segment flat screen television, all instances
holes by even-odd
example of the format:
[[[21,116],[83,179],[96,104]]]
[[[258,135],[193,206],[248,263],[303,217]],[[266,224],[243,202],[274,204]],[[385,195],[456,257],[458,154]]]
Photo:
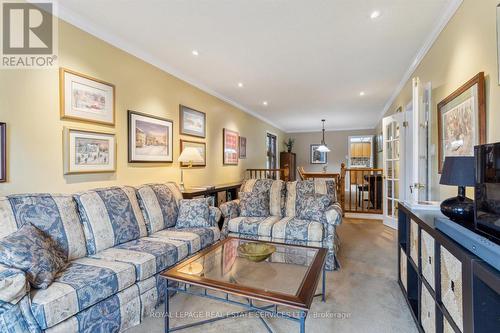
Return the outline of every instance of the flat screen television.
[[[475,197],[474,204],[475,226],[476,232],[482,234],[500,245],[500,142],[497,143],[481,145],[475,147]]]

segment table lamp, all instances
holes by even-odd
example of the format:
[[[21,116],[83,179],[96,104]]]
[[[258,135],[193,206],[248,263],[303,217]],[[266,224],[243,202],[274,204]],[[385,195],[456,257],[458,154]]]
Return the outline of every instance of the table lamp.
[[[200,163],[204,162],[204,160],[199,151],[199,150],[193,147],[187,147],[182,151],[180,156],[179,156],[178,160],[181,164],[181,181],[180,186],[181,190],[185,190],[183,175],[182,163],[186,163],[188,164],[188,168],[192,168],[193,163]]]
[[[465,196],[466,186],[475,186],[475,176],[474,172],[475,168],[475,162],[474,157],[450,156],[445,158],[440,181],[440,185],[453,185],[458,186],[458,194],[456,197],[448,198],[441,203],[441,212],[455,222],[473,222],[474,218],[473,201]]]

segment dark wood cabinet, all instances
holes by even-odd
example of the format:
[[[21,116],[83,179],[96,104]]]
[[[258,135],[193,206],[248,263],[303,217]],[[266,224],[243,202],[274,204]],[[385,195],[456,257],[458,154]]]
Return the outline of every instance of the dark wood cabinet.
[[[498,271],[437,229],[434,221],[436,217],[445,217],[438,211],[413,210],[400,203],[399,207],[398,230],[398,281],[418,328],[419,332],[431,333],[483,333],[500,332],[500,272]]]
[[[288,179],[290,181],[295,181],[296,179],[296,153],[282,152],[280,154],[280,168],[283,169],[287,169],[289,170]]]

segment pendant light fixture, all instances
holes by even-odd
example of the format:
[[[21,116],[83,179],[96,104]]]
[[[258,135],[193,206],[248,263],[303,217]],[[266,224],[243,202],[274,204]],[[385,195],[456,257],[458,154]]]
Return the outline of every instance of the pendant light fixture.
[[[329,152],[331,151],[327,146],[325,142],[325,126],[324,128],[325,119],[322,119],[322,139],[321,144],[317,149],[317,151],[322,152]]]

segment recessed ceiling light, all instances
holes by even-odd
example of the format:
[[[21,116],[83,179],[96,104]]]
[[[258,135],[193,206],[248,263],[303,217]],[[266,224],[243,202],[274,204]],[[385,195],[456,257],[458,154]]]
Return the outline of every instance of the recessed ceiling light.
[[[370,16],[371,19],[375,19],[379,17],[380,15],[380,11],[376,10],[372,12]]]
[[[365,92],[363,91],[362,91],[358,94],[361,96],[365,96]]]
[[[199,54],[200,53],[196,50],[193,50],[192,53],[194,56],[198,56]]]
[[[243,83],[241,82],[240,82],[236,85],[238,85],[238,87],[242,88],[243,87]]]
[[[266,105],[267,107],[268,103],[267,101],[263,101],[262,103],[265,107]]]

